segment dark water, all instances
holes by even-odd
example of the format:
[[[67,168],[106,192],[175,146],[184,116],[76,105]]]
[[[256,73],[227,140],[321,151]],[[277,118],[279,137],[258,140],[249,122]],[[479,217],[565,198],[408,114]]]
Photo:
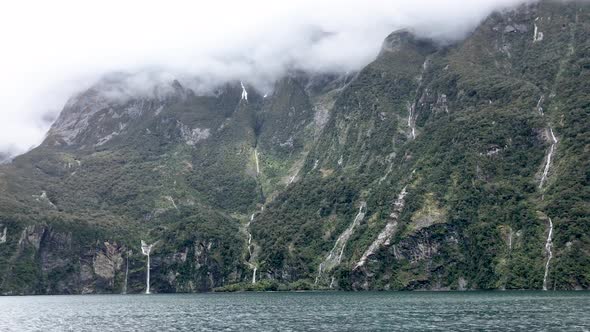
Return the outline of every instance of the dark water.
[[[254,331],[391,331],[406,330],[477,331],[491,330],[500,331],[590,331],[590,292],[480,292],[446,293],[387,292],[379,293],[314,293],[250,293],[228,294],[156,295],[105,295],[0,297],[0,331],[230,331],[239,330]]]

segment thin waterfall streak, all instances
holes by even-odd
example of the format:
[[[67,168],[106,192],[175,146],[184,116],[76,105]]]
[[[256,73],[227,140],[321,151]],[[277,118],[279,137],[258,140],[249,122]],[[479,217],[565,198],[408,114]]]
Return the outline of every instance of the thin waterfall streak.
[[[545,265],[545,269],[543,281],[543,290],[547,291],[547,281],[550,265],[551,260],[553,256],[552,251],[552,244],[553,228],[553,224],[551,218],[548,218],[549,224],[549,230],[548,235],[545,246],[545,249],[548,255],[547,260]]]
[[[264,206],[261,207],[259,212],[255,212],[250,216],[250,220],[245,225],[245,232],[247,236],[247,247],[249,256],[245,263],[253,270],[252,279],[251,278],[252,284],[256,284],[256,276],[257,270],[255,254],[255,248],[253,249],[254,245],[253,236],[250,231],[250,227],[255,218],[257,213],[262,213],[264,210]]]
[[[146,287],[146,294],[150,294],[150,256],[148,252],[147,259],[147,270]]]
[[[123,294],[127,294],[128,285],[128,281],[129,263],[129,254],[127,254],[126,259],[126,263],[125,280],[124,285]]]
[[[150,294],[150,254],[152,249],[155,244],[155,243],[148,245],[145,241],[141,240],[141,246],[142,254],[146,256],[147,256],[147,260],[146,283],[146,294]]]
[[[399,194],[397,198],[393,204],[393,210],[387,223],[381,232],[373,242],[367,249],[355,266],[354,269],[357,269],[365,265],[371,256],[375,254],[381,247],[389,245],[391,237],[395,234],[397,227],[399,217],[405,205],[405,198],[407,194],[407,186],[405,186]]]
[[[259,161],[258,156],[257,150],[256,147],[254,153],[255,155],[256,170],[258,176],[260,173]]]
[[[320,264],[318,270],[318,274],[315,281],[316,285],[321,277],[323,271],[329,271],[341,263],[345,248],[348,241],[352,235],[355,229],[360,223],[364,217],[366,212],[366,203],[362,201],[358,212],[350,226],[339,236],[335,243],[333,247],[324,260]]]
[[[552,158],[555,151],[556,146],[558,142],[558,140],[555,135],[551,127],[549,127],[550,139],[551,137],[552,142],[546,159],[546,163],[543,172],[539,185],[539,189],[542,189],[544,184],[546,181],[550,170]]]

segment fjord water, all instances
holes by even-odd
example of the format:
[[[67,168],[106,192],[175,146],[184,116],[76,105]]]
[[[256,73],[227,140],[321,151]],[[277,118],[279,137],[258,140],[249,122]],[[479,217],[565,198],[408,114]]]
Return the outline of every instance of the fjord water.
[[[0,297],[0,331],[220,331],[224,330],[293,331],[350,331],[445,330],[462,331],[485,330],[508,331],[535,330],[567,330],[590,331],[590,293],[580,292],[379,292],[344,293],[340,292],[307,292],[303,293],[271,293],[124,295],[44,296]]]

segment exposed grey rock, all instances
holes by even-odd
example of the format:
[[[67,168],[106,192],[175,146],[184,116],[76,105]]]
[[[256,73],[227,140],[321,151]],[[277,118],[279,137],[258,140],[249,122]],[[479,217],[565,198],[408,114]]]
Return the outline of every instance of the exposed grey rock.
[[[206,139],[210,137],[211,133],[210,128],[196,128],[192,129],[189,127],[179,122],[178,123],[180,129],[181,135],[186,144],[193,146],[201,141]]]
[[[506,26],[504,29],[504,33],[508,33],[515,32],[516,30],[516,28],[510,25]]]
[[[46,230],[46,226],[42,225],[31,225],[24,228],[21,234],[20,238],[18,242],[19,247],[22,248],[29,245],[33,247],[37,250],[40,248],[40,244],[44,234]]]
[[[47,195],[46,191],[42,191],[40,195],[33,195],[33,198],[35,198],[35,200],[48,206],[53,209],[57,209],[57,208],[49,198]]]
[[[111,244],[108,242],[104,242],[104,246],[96,255],[94,259],[93,268],[95,274],[100,277],[107,280],[112,286],[114,283],[114,278],[116,272],[121,270],[121,268],[123,261],[122,253],[124,252],[121,247],[116,244],[117,243]]]

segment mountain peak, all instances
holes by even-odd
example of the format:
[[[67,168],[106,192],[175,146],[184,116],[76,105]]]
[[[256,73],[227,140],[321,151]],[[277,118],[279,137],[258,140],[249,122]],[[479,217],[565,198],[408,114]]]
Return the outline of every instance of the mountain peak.
[[[429,53],[435,50],[436,46],[434,41],[430,39],[418,37],[412,30],[408,29],[401,29],[395,31],[385,38],[381,50],[381,54],[386,53],[396,53],[408,48],[425,50]]]

